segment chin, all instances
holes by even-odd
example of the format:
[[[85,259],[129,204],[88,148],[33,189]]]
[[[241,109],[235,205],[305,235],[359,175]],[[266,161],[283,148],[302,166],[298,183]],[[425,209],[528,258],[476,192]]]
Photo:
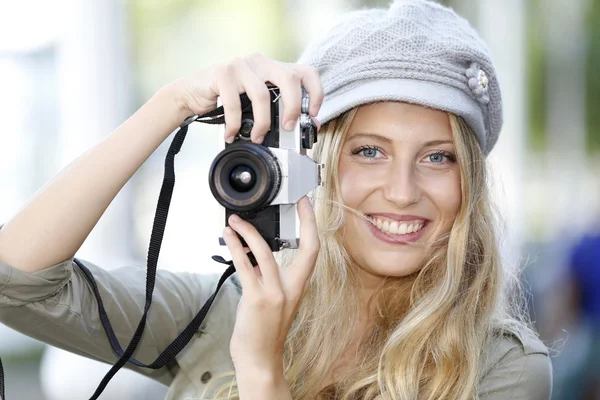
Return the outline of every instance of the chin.
[[[348,250],[350,256],[358,265],[361,270],[371,275],[378,277],[403,277],[411,275],[418,271],[422,268],[425,255],[425,248],[407,245],[395,246],[390,246],[377,240],[373,240],[369,235],[361,237],[361,234],[353,237],[359,240],[350,240],[344,243],[344,247]]]
[[[419,271],[422,266],[422,260],[407,259],[406,257],[393,257],[385,261],[379,260],[366,260],[360,264],[361,269],[362,269],[369,273],[383,277],[397,277],[397,278],[409,276]]]

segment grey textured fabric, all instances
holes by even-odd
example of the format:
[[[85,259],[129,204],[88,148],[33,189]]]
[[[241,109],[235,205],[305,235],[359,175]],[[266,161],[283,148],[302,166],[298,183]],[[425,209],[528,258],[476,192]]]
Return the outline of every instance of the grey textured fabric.
[[[307,47],[298,62],[316,67],[320,74],[325,94],[324,102],[317,117],[323,124],[356,106],[373,102],[389,100],[410,102],[450,112],[462,117],[475,132],[483,152],[487,155],[497,141],[502,124],[502,104],[499,83],[490,53],[486,45],[465,19],[459,16],[451,9],[431,1],[421,0],[395,0],[388,10],[372,9],[351,12],[335,27]]]

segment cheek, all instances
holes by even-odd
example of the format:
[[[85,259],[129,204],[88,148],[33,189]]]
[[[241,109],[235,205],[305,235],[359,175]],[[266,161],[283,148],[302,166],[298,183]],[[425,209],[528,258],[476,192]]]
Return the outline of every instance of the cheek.
[[[357,207],[366,197],[371,190],[373,180],[371,176],[370,180],[366,169],[359,166],[341,157],[338,169],[338,177],[340,192],[343,203],[351,207]]]
[[[425,186],[425,189],[428,194],[428,196],[434,204],[440,215],[439,216],[450,223],[454,220],[461,206],[461,187],[459,171],[449,171],[448,174],[429,180]]]

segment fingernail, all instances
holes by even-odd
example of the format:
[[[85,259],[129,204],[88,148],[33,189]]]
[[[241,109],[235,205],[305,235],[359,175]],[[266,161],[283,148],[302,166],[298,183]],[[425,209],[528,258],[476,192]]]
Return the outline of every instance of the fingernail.
[[[264,136],[260,136],[256,138],[255,143],[260,144],[264,141]]]
[[[315,117],[319,114],[318,113],[320,106],[319,106],[315,104],[310,106],[309,114],[313,117]]]
[[[234,139],[234,137],[232,136],[225,139],[226,143],[230,143],[229,144],[233,143]]]
[[[317,127],[317,131],[319,131],[320,130],[322,125],[320,121],[315,117],[313,117],[313,121],[316,125]]]
[[[296,122],[294,121],[286,121],[284,125],[284,129],[289,131],[290,130],[294,129]]]
[[[237,223],[241,221],[241,219],[237,214],[233,214],[229,217],[229,221],[232,225]]]
[[[306,208],[306,196],[304,196],[298,201],[297,205],[298,209],[303,208],[307,209]]]

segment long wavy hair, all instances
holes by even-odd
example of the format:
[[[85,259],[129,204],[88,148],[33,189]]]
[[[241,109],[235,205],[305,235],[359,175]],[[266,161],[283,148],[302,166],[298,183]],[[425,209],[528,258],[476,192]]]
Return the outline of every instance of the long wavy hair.
[[[507,331],[519,335],[534,335],[522,306],[517,273],[509,273],[502,266],[495,228],[498,224],[489,198],[486,161],[471,129],[459,116],[449,115],[461,180],[461,205],[450,232],[429,245],[427,255],[419,271],[407,277],[385,279],[369,304],[374,324],[361,339],[352,362],[343,378],[331,385],[325,379],[330,376],[333,364],[352,347],[360,309],[361,285],[356,273],[357,267],[344,247],[342,228],[348,212],[360,213],[343,205],[338,184],[338,165],[340,153],[350,126],[356,114],[356,108],[322,126],[312,158],[326,165],[325,186],[317,188],[312,195],[321,242],[321,249],[311,281],[285,343],[284,366],[285,377],[294,400],[334,399],[347,400],[452,399],[475,399],[486,352],[495,336]],[[209,398],[218,399],[239,399],[234,372],[220,376],[227,381]],[[281,268],[285,268],[293,260],[294,250],[278,253]]]

